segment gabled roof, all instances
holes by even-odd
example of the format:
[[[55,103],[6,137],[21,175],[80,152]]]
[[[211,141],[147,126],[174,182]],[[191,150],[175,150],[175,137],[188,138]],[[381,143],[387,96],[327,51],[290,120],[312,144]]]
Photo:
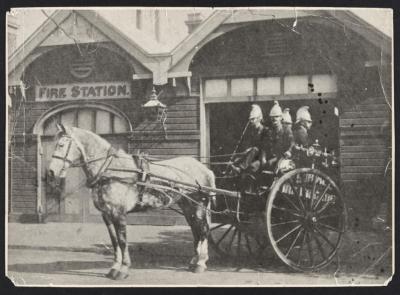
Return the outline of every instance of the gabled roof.
[[[236,10],[220,9],[217,10],[188,36],[171,52],[172,56],[171,69],[176,65],[191,52],[197,51],[200,44],[203,46],[210,34],[215,32],[220,27],[237,24],[242,24],[259,21],[282,19],[298,19],[303,17],[320,16],[328,20],[343,24],[347,28],[362,36],[376,47],[381,49],[383,53],[388,56],[391,54],[391,38],[375,27],[365,21],[348,10],[303,10],[295,8],[293,9],[281,9],[240,9]]]
[[[92,10],[57,10],[44,22],[36,30],[9,58],[9,64],[8,73],[9,75],[39,46],[44,42],[57,27],[57,25],[61,25],[73,12],[77,13],[94,26],[111,41],[115,43],[119,46],[156,76],[159,77],[161,68],[165,68],[165,66],[160,66],[169,55],[168,50],[144,34],[134,29],[128,28],[121,26],[116,27],[108,21],[100,14]]]

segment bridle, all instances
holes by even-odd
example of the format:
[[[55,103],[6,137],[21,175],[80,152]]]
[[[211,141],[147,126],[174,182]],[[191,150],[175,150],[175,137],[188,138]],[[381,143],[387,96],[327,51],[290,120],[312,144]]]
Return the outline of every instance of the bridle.
[[[66,163],[69,163],[71,167],[72,166],[74,165],[74,162],[68,158],[69,153],[71,149],[73,139],[72,137],[67,135],[64,135],[60,138],[67,138],[69,139],[67,148],[64,156],[60,156],[53,153],[52,158],[61,160],[63,161],[63,165],[61,169],[59,174],[61,175],[67,168],[66,167]],[[59,146],[59,143],[57,143],[57,146]]]
[[[103,173],[111,163],[112,159],[116,154],[116,150],[111,146],[107,151],[106,155],[87,160],[84,152],[79,145],[75,142],[76,145],[81,154],[80,160],[76,161],[72,160],[68,158],[71,149],[72,143],[75,139],[69,135],[64,135],[60,138],[68,138],[68,145],[66,149],[65,155],[61,156],[56,154],[52,154],[52,158],[62,160],[63,164],[59,174],[61,175],[66,169],[67,171],[66,163],[69,163],[71,165],[68,167],[83,167],[87,177],[87,184],[90,188],[97,183]],[[99,161],[105,159],[99,170],[94,176],[88,166],[91,163]]]

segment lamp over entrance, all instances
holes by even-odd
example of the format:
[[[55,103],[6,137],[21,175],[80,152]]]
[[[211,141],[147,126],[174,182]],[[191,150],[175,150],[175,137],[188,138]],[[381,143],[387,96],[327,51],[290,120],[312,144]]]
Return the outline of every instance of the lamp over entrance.
[[[155,119],[160,122],[164,122],[166,119],[166,105],[160,102],[158,98],[161,94],[163,92],[160,92],[157,96],[155,88],[153,87],[151,95],[149,97],[147,102],[142,106],[145,112],[146,117],[151,120]]]
[[[154,85],[151,94],[148,99],[148,100],[142,107],[144,111],[145,115],[148,120],[155,120],[162,123],[162,126],[166,137],[166,131],[165,122],[167,118],[167,107],[165,104],[161,103],[159,99],[158,99],[162,92],[162,91],[157,95]]]

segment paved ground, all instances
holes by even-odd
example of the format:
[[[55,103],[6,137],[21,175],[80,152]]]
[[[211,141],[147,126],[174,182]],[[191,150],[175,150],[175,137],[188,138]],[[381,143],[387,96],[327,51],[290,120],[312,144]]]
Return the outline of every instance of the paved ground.
[[[262,267],[247,263],[222,260],[212,253],[209,263],[209,270],[201,274],[194,274],[187,271],[187,264],[190,259],[193,249],[190,230],[185,226],[129,226],[128,231],[131,255],[133,262],[129,277],[123,281],[113,281],[104,277],[111,265],[112,257],[107,231],[103,224],[54,223],[44,224],[27,224],[11,223],[8,227],[8,250],[7,261],[9,278],[17,285],[75,285],[88,286],[133,285],[137,286],[154,285],[177,285],[181,286],[242,285],[247,286],[270,285],[335,285],[384,284],[391,275],[391,244],[389,235],[381,233],[351,232],[347,234],[338,260],[319,273],[304,274],[291,271],[271,255]]]

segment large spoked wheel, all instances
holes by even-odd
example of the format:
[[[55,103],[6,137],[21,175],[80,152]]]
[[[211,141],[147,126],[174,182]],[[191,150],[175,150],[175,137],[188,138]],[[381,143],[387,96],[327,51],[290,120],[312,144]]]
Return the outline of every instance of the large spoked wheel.
[[[346,227],[347,217],[345,203],[337,186],[329,176],[318,170],[309,168],[304,168],[291,171],[284,175],[275,182],[268,197],[266,212],[266,219],[268,235],[271,245],[276,253],[283,262],[295,270],[304,271],[315,271],[328,265],[336,255]]]

